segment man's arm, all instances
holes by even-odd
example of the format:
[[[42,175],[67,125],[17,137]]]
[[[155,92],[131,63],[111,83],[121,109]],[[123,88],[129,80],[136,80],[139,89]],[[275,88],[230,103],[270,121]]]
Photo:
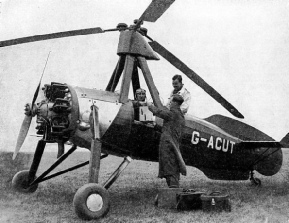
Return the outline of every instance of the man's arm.
[[[186,114],[188,111],[190,105],[191,99],[191,97],[190,92],[186,91],[186,92],[183,96],[184,101],[180,107],[181,110],[183,114]]]
[[[166,103],[165,106],[166,107],[169,109],[172,98],[173,90],[170,94],[169,98],[168,98]]]
[[[151,112],[156,116],[166,120],[171,120],[172,118],[172,114],[170,110],[166,107],[163,106],[162,108],[158,108],[151,104],[148,104],[148,107]]]

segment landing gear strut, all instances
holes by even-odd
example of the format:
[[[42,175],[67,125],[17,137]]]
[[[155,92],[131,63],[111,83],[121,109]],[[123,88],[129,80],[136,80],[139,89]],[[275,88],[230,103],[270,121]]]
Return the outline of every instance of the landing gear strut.
[[[91,147],[90,152],[91,152],[89,166],[89,183],[84,185],[80,188],[79,188],[74,197],[73,202],[75,212],[80,219],[88,220],[97,219],[104,216],[109,212],[110,204],[108,189],[118,177],[120,174],[127,166],[130,163],[131,159],[130,157],[125,157],[124,161],[120,165],[118,168],[106,182],[103,186],[98,183],[100,165],[101,153],[101,143],[99,133],[99,128],[98,109],[94,104],[92,107],[92,121],[91,126],[93,126],[92,132],[93,136],[91,143]]]
[[[259,178],[255,178],[254,176],[254,172],[252,171],[250,171],[250,181],[253,186],[254,186],[260,187],[261,185],[261,180]]]

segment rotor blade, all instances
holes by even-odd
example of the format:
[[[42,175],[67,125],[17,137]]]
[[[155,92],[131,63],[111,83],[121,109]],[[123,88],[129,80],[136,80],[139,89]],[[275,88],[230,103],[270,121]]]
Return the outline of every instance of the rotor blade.
[[[139,20],[151,22],[155,22],[170,6],[175,0],[153,0],[151,3],[144,12],[139,19]]]
[[[176,57],[157,42],[153,41],[154,42],[149,42],[150,45],[153,49],[155,51],[168,61],[174,66],[182,72],[189,78],[193,81],[206,92],[224,107],[232,114],[237,117],[240,118],[244,118],[244,116],[232,105],[225,99],[213,88],[208,84],[198,75],[181,61]]]
[[[13,156],[13,160],[15,159],[17,155],[20,150],[20,149],[23,144],[26,137],[31,123],[32,117],[33,116],[29,116],[25,115],[24,119],[21,126],[19,134],[17,140],[17,142]]]
[[[52,39],[67,37],[81,35],[87,35],[92,34],[103,33],[104,31],[99,27],[95,28],[92,28],[76,30],[61,32],[49,34],[39,35],[32,36],[14,39],[2,41],[0,41],[0,47],[4,47],[14,45],[26,43]]]

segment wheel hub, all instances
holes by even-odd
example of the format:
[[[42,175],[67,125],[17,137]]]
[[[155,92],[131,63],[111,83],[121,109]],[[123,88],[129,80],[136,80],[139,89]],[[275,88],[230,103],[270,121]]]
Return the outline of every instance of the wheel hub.
[[[86,204],[89,210],[93,212],[95,212],[101,210],[103,206],[103,201],[102,197],[98,194],[92,194],[88,196]]]

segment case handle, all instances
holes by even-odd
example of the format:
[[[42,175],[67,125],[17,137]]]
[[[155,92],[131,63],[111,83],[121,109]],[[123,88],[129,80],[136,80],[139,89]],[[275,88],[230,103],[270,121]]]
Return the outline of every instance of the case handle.
[[[211,192],[208,194],[209,196],[216,195],[220,195],[222,193],[219,191],[215,191]]]

